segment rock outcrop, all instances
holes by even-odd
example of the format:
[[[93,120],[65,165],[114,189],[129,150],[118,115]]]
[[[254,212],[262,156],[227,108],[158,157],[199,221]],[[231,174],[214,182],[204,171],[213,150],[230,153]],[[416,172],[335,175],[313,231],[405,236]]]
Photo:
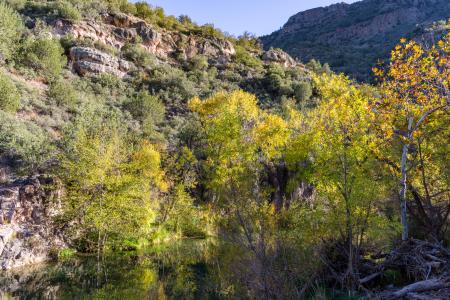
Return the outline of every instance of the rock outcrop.
[[[96,74],[100,74],[107,73],[115,75],[120,78],[125,77],[127,73],[130,69],[130,63],[124,60],[115,57],[108,54],[92,48],[80,47],[73,47],[70,51],[70,60],[72,64],[73,70],[77,72],[79,75]]]
[[[234,46],[229,40],[212,37],[205,37],[198,35],[189,35],[176,31],[170,31],[155,27],[136,17],[120,13],[103,15],[102,21],[82,21],[76,22],[60,19],[53,24],[53,34],[58,37],[70,36],[77,40],[87,40],[94,43],[99,42],[120,51],[125,44],[139,42],[141,47],[161,61],[168,63],[177,63],[181,60],[188,61],[199,55],[205,56],[211,65],[223,66],[230,62],[236,53]],[[75,47],[70,50],[70,58],[74,71],[81,75],[109,73],[121,78],[125,77],[131,66],[126,61],[93,48]],[[261,53],[253,53],[254,56],[259,56],[266,63],[277,62],[288,68],[300,65],[295,60],[282,50],[278,49]]]
[[[268,63],[273,62],[278,63],[285,67],[286,68],[290,68],[295,67],[299,65],[300,64],[289,55],[285,52],[280,49],[271,49],[263,53],[262,58],[264,62]]]
[[[52,219],[60,213],[60,199],[61,187],[59,182],[51,177],[43,176],[36,176],[30,178],[17,180],[9,184],[0,185],[0,270],[6,270],[32,264],[43,262],[50,258],[51,251],[64,246],[63,240],[55,228]]]
[[[328,62],[337,72],[344,72],[360,79],[365,79],[371,74],[371,67],[375,65],[379,59],[385,59],[389,57],[389,53],[402,37],[413,38],[419,24],[428,24],[435,21],[448,19],[450,15],[450,2],[446,0],[363,0],[352,4],[340,3],[325,7],[317,8],[301,12],[291,17],[281,29],[267,36],[261,37],[265,48],[277,47],[282,49],[294,57],[306,62],[314,58],[319,60],[323,63]]]
[[[212,38],[208,38],[192,35],[186,35],[180,32],[164,30],[153,26],[138,18],[124,14],[108,14],[103,16],[102,22],[88,21],[73,22],[66,20],[57,20],[53,26],[53,31],[54,35],[61,37],[69,35],[77,39],[85,39],[105,44],[120,50],[127,43],[139,41],[142,47],[161,60],[167,61],[181,56],[187,60],[191,59],[197,55],[205,55],[213,63],[227,63],[235,53],[235,49],[231,42],[224,39]]]

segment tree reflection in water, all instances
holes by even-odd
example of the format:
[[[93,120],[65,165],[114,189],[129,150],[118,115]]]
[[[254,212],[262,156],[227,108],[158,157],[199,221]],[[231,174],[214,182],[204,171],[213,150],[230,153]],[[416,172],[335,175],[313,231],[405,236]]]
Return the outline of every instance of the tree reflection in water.
[[[95,257],[79,257],[58,263],[29,267],[0,275],[0,299],[6,299],[16,297],[23,299],[195,299],[209,299],[222,298],[218,273],[218,248],[208,240],[201,241],[184,241],[167,246],[155,247],[139,253],[129,253],[119,256],[104,257],[99,263]]]

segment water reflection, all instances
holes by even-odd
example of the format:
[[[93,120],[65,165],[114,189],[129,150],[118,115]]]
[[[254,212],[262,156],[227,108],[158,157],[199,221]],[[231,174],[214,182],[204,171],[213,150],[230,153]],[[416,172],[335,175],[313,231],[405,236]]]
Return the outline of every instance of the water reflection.
[[[148,249],[143,252],[105,258],[99,262],[95,257],[79,257],[63,262],[41,266],[36,266],[1,274],[0,281],[1,299],[15,298],[24,299],[217,299],[221,298],[217,273],[215,248],[210,241],[183,241],[164,247]]]

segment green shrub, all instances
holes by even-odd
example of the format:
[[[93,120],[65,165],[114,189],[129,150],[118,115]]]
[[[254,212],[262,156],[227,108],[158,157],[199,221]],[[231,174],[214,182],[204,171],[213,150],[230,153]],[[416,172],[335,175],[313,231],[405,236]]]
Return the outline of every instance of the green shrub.
[[[213,24],[206,24],[202,26],[199,26],[198,29],[198,33],[202,36],[208,38],[225,39],[224,33],[220,31],[221,30],[215,28]]]
[[[251,55],[249,51],[247,51],[244,47],[240,46],[235,46],[236,50],[235,59],[238,64],[242,64],[245,66],[252,68],[262,68],[263,65],[261,60]]]
[[[13,9],[18,10],[20,10],[24,8],[26,4],[27,0],[6,0],[6,4],[10,5]]]
[[[145,2],[136,2],[135,4],[136,12],[136,16],[143,19],[150,21],[150,20],[154,19],[155,15],[155,13],[153,9]]]
[[[109,10],[115,12],[121,12],[129,14],[135,14],[136,12],[136,6],[131,3],[127,1],[129,0],[105,0],[105,1],[108,5]]]
[[[265,76],[265,80],[267,89],[271,92],[276,93],[280,93],[280,91],[285,84],[286,75],[284,70],[283,69],[279,64],[273,63],[269,65],[268,70]]]
[[[244,34],[240,36],[235,40],[235,44],[245,48],[246,49],[252,49],[257,51],[261,51],[262,50],[262,46],[257,36],[248,32],[244,32]]]
[[[184,26],[188,28],[191,28],[196,26],[195,24],[189,16],[185,15],[181,15],[178,17],[178,21]]]
[[[60,17],[64,17],[70,19],[75,20],[75,21],[79,19],[78,16],[81,18],[85,18],[90,20],[95,19],[100,16],[101,13],[107,13],[109,5],[103,0],[59,0],[59,2],[65,2],[69,4],[63,4],[62,10],[61,8],[58,13],[59,13]]]
[[[123,57],[130,61],[131,61],[136,65],[142,67],[146,67],[155,64],[155,57],[153,56],[147,51],[139,45],[137,44],[127,44],[123,46],[121,50]]]
[[[305,66],[316,73],[321,74],[325,73],[327,74],[331,74],[331,69],[328,63],[326,63],[323,65],[318,61],[314,59],[311,59]]]
[[[82,17],[80,11],[75,7],[74,7],[72,3],[62,0],[56,2],[55,7],[58,11],[59,16],[62,18],[68,19],[73,21],[77,21],[81,19]]]
[[[64,248],[60,250],[59,250],[57,254],[57,257],[59,261],[64,261],[73,258],[77,253],[78,252],[74,249],[70,248]]]
[[[49,92],[48,94],[50,98],[54,100],[58,106],[65,106],[70,108],[74,107],[78,99],[78,95],[76,91],[70,82],[64,82],[63,80],[59,80],[54,82],[50,85]]]
[[[294,90],[294,94],[297,101],[302,102],[309,100],[312,95],[312,88],[310,83],[305,81],[306,82],[301,82],[296,84],[295,83],[293,88]]]
[[[52,148],[52,144],[47,133],[39,127],[31,122],[18,120],[13,116],[0,110],[0,153],[9,157],[15,164],[18,168],[32,170],[39,166],[49,159]]]
[[[2,57],[7,60],[11,58],[14,53],[16,52],[19,41],[21,37],[21,33],[24,27],[21,19],[17,13],[8,5],[3,2],[0,2],[0,62]]]
[[[190,60],[189,65],[189,70],[193,71],[194,70],[204,70],[208,69],[209,65],[207,57],[202,55],[197,55]]]
[[[0,73],[0,109],[9,112],[15,112],[19,109],[20,105],[20,95],[14,83],[4,74]]]
[[[151,95],[147,92],[141,92],[133,98],[129,102],[125,104],[126,109],[131,113],[134,118],[140,122],[143,130],[144,134],[149,135],[153,134],[155,129],[156,125],[160,123],[164,120],[165,112],[165,107],[158,97]]]
[[[105,73],[95,77],[88,81],[91,85],[94,94],[101,95],[110,102],[121,102],[121,98],[126,96],[134,90],[132,88],[115,75]],[[131,91],[128,91],[129,88]]]
[[[199,94],[194,83],[187,78],[186,73],[181,70],[168,65],[160,65],[151,73],[151,80],[149,80],[148,84],[158,95],[163,102],[169,107],[178,111],[183,110],[187,101],[197,95]]]
[[[58,40],[46,38],[38,38],[34,40],[28,40],[24,48],[22,56],[23,62],[27,67],[31,67],[41,75],[45,76],[48,79],[54,79],[58,77],[67,62],[67,58],[64,55],[64,50]]]

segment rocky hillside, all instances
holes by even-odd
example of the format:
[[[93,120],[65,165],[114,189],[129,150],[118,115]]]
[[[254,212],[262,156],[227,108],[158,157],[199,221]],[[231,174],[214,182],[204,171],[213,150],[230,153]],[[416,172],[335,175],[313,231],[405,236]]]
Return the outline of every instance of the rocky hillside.
[[[314,58],[324,62],[328,62],[334,70],[350,74],[359,79],[365,79],[369,76],[371,67],[380,59],[385,59],[396,43],[403,37],[408,38],[420,36],[423,31],[423,27],[427,27],[434,22],[450,18],[450,2],[446,0],[365,0],[351,4],[342,3],[301,12],[291,17],[281,29],[267,36],[261,38],[266,49],[273,47],[281,48],[293,56],[303,61],[308,61]]]
[[[80,1],[0,1],[0,121],[0,270],[44,261],[66,246],[54,222],[61,211],[60,198],[64,184],[56,179],[61,175],[60,154],[73,146],[71,132],[78,132],[80,126],[96,132],[102,126],[120,128],[121,134],[129,140],[148,140],[175,153],[179,146],[182,128],[187,126],[187,102],[194,97],[206,97],[218,91],[243,89],[257,94],[261,105],[277,108],[285,98],[294,98],[299,102],[308,102],[312,96],[309,71],[300,63],[281,50],[264,51],[256,38],[248,36],[238,38],[227,36],[210,25],[198,26],[187,18],[175,19],[144,3],[132,4],[122,0],[121,5],[113,5],[111,1],[84,2]]]

